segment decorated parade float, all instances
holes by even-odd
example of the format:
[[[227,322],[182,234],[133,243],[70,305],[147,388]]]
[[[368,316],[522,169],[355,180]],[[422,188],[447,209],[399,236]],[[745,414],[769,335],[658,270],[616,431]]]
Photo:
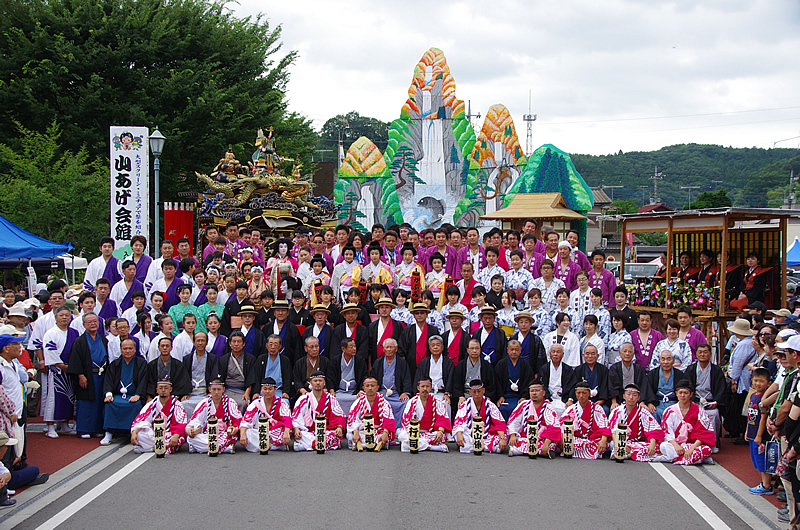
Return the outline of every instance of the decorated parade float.
[[[438,227],[445,223],[463,226],[493,227],[505,222],[506,218],[498,213],[508,208],[517,195],[559,193],[563,199],[563,206],[576,214],[567,218],[560,214],[541,217],[540,224],[551,224],[563,236],[569,228],[579,230],[582,248],[586,239],[586,214],[594,205],[592,191],[576,170],[568,154],[546,143],[525,157],[510,111],[502,104],[491,105],[485,114],[482,128],[473,128],[465,101],[457,98],[455,81],[442,50],[430,47],[414,68],[407,98],[400,111],[400,117],[389,124],[387,148],[382,153],[371,138],[359,137],[348,149],[340,168],[334,190],[334,202],[341,207],[337,215],[339,222],[367,231],[375,223],[389,225],[406,222],[418,230]]]
[[[661,328],[664,319],[674,317],[678,309],[685,306],[691,307],[696,321],[703,322],[703,330],[710,344],[713,333],[712,322],[720,322],[719,329],[726,330],[725,322],[733,320],[746,302],[737,298],[739,293],[734,284],[740,285],[747,270],[747,256],[752,253],[758,254],[758,267],[751,272],[763,276],[763,301],[768,309],[778,309],[786,306],[787,286],[787,220],[800,214],[798,210],[765,209],[728,207],[700,210],[689,210],[616,215],[612,217],[621,223],[621,255],[625,255],[628,234],[663,232],[667,234],[666,259],[664,277],[641,279],[628,286],[630,304],[634,310],[648,310],[654,314],[654,327]],[[693,272],[701,269],[700,255],[703,251],[710,252],[715,258],[709,263],[713,281],[707,283],[693,280],[682,280],[675,275],[679,269],[677,257],[688,253],[688,266]],[[620,277],[625,278],[625,262],[620,264]]]
[[[289,236],[297,226],[323,227],[335,225],[339,209],[328,197],[312,195],[313,184],[309,176],[304,175],[302,165],[294,159],[282,156],[277,152],[274,132],[270,126],[265,130],[259,129],[254,145],[256,149],[246,164],[241,163],[230,149],[208,174],[196,172],[197,180],[205,185],[205,189],[197,194],[198,212],[198,221],[201,228],[211,223],[224,227],[230,221],[263,229],[265,233],[277,237]]]

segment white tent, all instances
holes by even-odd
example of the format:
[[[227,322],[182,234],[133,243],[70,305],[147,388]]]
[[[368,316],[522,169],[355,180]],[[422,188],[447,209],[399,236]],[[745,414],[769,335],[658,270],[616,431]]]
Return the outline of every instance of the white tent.
[[[69,254],[64,254],[56,257],[59,259],[63,260],[65,269],[86,269],[88,266],[88,260],[85,258],[77,256],[74,257],[74,267],[73,264],[73,256]]]

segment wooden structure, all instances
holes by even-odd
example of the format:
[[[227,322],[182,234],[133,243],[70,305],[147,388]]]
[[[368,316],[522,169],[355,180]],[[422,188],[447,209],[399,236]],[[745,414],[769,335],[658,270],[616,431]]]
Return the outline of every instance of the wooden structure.
[[[673,258],[686,250],[693,256],[693,265],[697,265],[700,252],[705,249],[722,255],[719,292],[723,300],[726,290],[726,279],[727,255],[733,264],[744,264],[747,253],[756,252],[760,257],[760,266],[773,268],[768,280],[768,287],[778,296],[764,297],[769,309],[781,308],[786,301],[787,273],[786,267],[787,241],[787,220],[791,217],[800,217],[800,210],[760,209],[728,207],[702,210],[689,210],[669,212],[655,212],[639,214],[625,214],[614,216],[621,224],[621,238],[620,253],[624,256],[628,233],[657,232],[666,232],[668,236],[666,278],[671,278]],[[703,330],[711,344],[711,323],[716,320],[724,334],[727,321],[735,318],[735,312],[727,311],[725,301],[721,300],[716,311],[692,311],[698,321],[703,323]],[[634,309],[645,309],[665,319],[675,315],[677,308],[638,307]],[[621,264],[620,278],[624,278],[624,260]],[[719,341],[720,347],[725,341]]]
[[[551,224],[562,240],[568,231],[573,227],[572,222],[577,221],[585,221],[587,217],[568,208],[566,203],[561,193],[517,193],[506,208],[479,217],[483,220],[498,220],[502,222],[502,229],[506,231],[512,229],[522,231],[524,221],[529,218],[535,218],[539,222],[537,230],[537,237],[540,237],[540,229],[543,224]],[[581,246],[585,246],[585,228],[581,237]]]
[[[707,249],[715,253],[721,252],[723,257],[720,275],[720,293],[726,293],[726,255],[732,263],[743,264],[748,253],[755,252],[760,255],[760,266],[773,268],[768,283],[778,296],[772,296],[771,308],[780,308],[786,298],[786,288],[787,218],[800,216],[800,210],[758,209],[728,207],[702,210],[690,210],[636,214],[625,214],[616,216],[621,223],[621,255],[625,255],[625,247],[628,233],[657,232],[666,232],[668,237],[667,246],[667,278],[671,277],[672,264],[676,255],[687,250],[696,262],[701,251]],[[624,279],[624,262],[622,262],[620,276]],[[720,304],[720,317],[724,312],[724,305]]]

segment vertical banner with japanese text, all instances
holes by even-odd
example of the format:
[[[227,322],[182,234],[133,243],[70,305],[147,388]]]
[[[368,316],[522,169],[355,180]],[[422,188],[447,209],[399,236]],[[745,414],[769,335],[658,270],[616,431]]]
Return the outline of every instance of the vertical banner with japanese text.
[[[110,126],[110,198],[111,236],[115,241],[115,249],[126,247],[133,235],[143,235],[149,241],[149,153],[148,137],[149,132],[147,127]]]

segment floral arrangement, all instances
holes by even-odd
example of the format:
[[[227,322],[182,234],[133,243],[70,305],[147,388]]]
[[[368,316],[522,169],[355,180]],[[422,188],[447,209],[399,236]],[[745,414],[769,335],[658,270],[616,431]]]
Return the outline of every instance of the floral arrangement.
[[[706,311],[715,311],[718,303],[716,292],[716,288],[707,287],[704,283],[693,280],[682,281],[673,277],[668,283],[643,281],[628,286],[629,299],[633,305],[662,308],[679,308],[687,305],[697,310]]]

